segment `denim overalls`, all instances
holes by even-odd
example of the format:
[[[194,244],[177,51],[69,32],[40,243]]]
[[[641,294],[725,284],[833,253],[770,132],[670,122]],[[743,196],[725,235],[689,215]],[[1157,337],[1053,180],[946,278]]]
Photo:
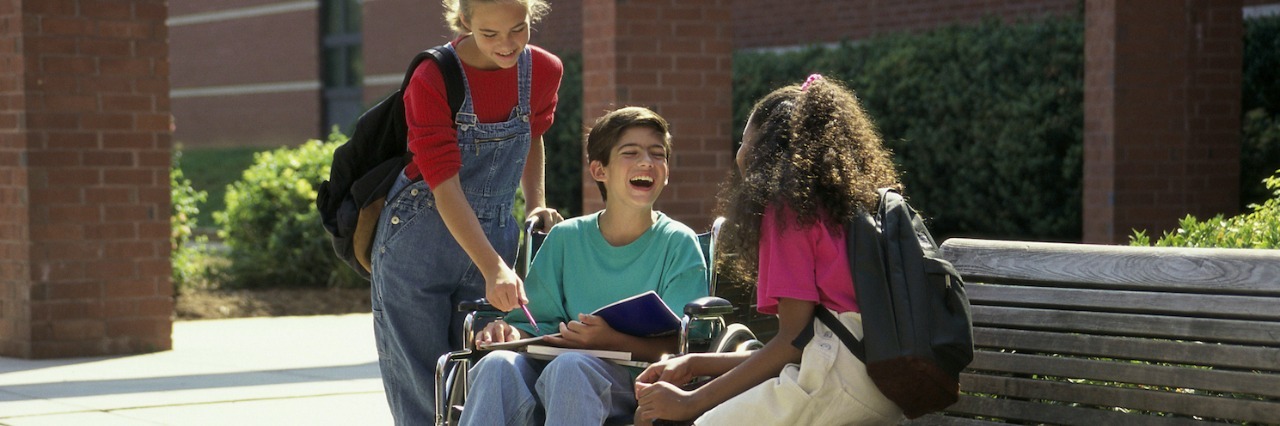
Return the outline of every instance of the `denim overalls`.
[[[411,182],[402,174],[390,191],[379,222],[372,253],[372,303],[380,368],[388,402],[398,424],[431,424],[434,420],[434,369],[438,356],[461,347],[461,326],[463,315],[454,310],[458,302],[484,297],[485,283],[483,276],[446,227],[436,207],[432,192],[423,180]],[[455,120],[462,164],[458,176],[464,193],[490,243],[509,265],[514,262],[519,228],[512,215],[514,195],[521,178],[531,139],[530,113],[531,51],[526,46],[518,61],[518,104],[504,123],[478,123],[473,107],[470,85],[462,72],[466,96]]]

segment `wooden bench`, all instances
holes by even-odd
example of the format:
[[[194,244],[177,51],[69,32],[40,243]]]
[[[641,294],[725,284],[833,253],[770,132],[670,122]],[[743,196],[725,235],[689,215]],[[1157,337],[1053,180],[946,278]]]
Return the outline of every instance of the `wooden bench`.
[[[972,307],[976,356],[961,380],[962,398],[944,414],[926,416],[908,424],[982,424],[995,423],[1109,425],[1198,424],[1207,421],[1256,424],[1280,424],[1280,250],[1190,249],[951,239],[942,244],[944,254],[964,276]]]

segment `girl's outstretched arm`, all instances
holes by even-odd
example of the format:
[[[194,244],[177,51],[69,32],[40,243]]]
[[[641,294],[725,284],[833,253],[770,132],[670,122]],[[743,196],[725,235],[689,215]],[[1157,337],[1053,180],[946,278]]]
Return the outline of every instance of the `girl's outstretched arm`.
[[[812,321],[815,306],[813,302],[784,298],[778,304],[779,329],[777,334],[762,348],[727,373],[692,391],[686,391],[666,382],[649,383],[637,382],[638,417],[645,420],[661,419],[674,420],[686,420],[693,419],[721,403],[765,381],[778,376],[786,364],[800,362],[802,351],[791,344]]]
[[[432,189],[441,216],[450,232],[474,263],[485,278],[485,293],[489,303],[499,310],[508,311],[528,302],[521,279],[505,262],[489,242],[472,208],[466,199],[461,187],[459,177],[455,174]]]

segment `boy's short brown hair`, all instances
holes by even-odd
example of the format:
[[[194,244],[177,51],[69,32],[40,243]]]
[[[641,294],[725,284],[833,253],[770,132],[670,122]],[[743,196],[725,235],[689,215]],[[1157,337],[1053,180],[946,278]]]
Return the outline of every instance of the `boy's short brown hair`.
[[[609,156],[625,131],[633,127],[648,127],[662,134],[664,151],[670,157],[672,149],[669,125],[665,119],[652,110],[642,107],[625,107],[613,111],[597,119],[587,135],[586,140],[586,152],[588,163],[598,161],[606,167],[609,163]],[[596,182],[603,198],[607,199],[607,193],[603,182]]]

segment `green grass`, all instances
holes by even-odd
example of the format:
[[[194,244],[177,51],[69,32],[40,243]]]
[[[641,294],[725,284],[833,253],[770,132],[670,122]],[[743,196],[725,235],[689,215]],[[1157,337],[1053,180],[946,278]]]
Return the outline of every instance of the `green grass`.
[[[211,228],[215,226],[212,216],[213,212],[224,210],[226,187],[241,178],[242,172],[253,163],[253,153],[269,149],[260,147],[232,147],[230,148],[192,148],[183,150],[180,163],[185,175],[192,183],[192,187],[208,193],[207,201],[199,206],[200,211],[197,217],[198,228]]]

